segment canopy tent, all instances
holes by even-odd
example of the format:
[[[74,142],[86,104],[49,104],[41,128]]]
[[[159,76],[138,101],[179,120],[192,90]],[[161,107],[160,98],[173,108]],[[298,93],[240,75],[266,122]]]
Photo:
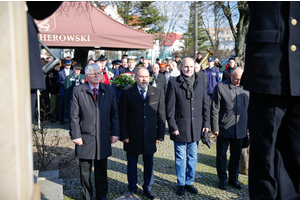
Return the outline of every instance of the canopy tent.
[[[147,49],[153,49],[153,35],[136,30],[129,27],[116,21],[101,11],[89,2],[63,2],[61,6],[49,17],[43,20],[35,21],[39,31],[39,39],[46,45],[52,48],[77,48],[79,47],[89,49],[99,48],[109,50],[124,50]]]

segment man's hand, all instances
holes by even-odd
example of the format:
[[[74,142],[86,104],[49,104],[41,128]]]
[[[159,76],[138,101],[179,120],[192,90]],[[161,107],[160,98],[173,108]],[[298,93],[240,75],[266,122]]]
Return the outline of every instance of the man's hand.
[[[129,138],[125,139],[122,141],[125,143],[129,143]]]
[[[110,139],[111,143],[116,143],[118,140],[118,136],[111,136]]]
[[[219,132],[213,132],[214,135],[218,136],[219,134]]]
[[[162,141],[160,140],[156,140],[156,143],[162,143]]]
[[[179,135],[179,131],[177,130],[171,133],[174,135]]]
[[[83,145],[83,143],[82,138],[77,138],[72,140],[73,142],[74,143],[79,146]]]
[[[210,128],[203,128],[202,131],[203,132],[207,131],[208,133],[209,129]]]

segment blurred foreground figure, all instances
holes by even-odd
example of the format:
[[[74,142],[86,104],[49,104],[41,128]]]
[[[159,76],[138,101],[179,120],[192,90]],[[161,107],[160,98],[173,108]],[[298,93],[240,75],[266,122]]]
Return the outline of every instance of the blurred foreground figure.
[[[285,2],[249,2],[250,14],[250,21],[249,30],[246,39],[247,46],[246,51],[246,59],[244,77],[244,88],[250,91],[249,117],[250,141],[249,184],[250,199],[283,199],[287,200],[296,199],[300,199],[300,161],[299,157],[300,151],[300,72],[299,64],[300,60],[300,39],[298,36],[300,29],[300,25],[298,21],[300,18],[300,2],[287,1]]]

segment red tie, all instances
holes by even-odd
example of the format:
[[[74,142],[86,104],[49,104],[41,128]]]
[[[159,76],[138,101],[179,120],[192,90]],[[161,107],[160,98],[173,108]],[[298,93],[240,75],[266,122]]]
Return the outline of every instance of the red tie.
[[[96,102],[97,99],[97,88],[93,88],[93,95]]]

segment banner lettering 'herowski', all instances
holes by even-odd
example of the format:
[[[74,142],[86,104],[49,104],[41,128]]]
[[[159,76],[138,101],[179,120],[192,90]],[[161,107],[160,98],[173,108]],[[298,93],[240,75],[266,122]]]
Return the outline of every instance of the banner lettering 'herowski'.
[[[90,42],[90,35],[77,35],[59,34],[38,34],[40,40],[44,42],[45,41],[51,41],[56,42],[54,41],[61,42]]]

